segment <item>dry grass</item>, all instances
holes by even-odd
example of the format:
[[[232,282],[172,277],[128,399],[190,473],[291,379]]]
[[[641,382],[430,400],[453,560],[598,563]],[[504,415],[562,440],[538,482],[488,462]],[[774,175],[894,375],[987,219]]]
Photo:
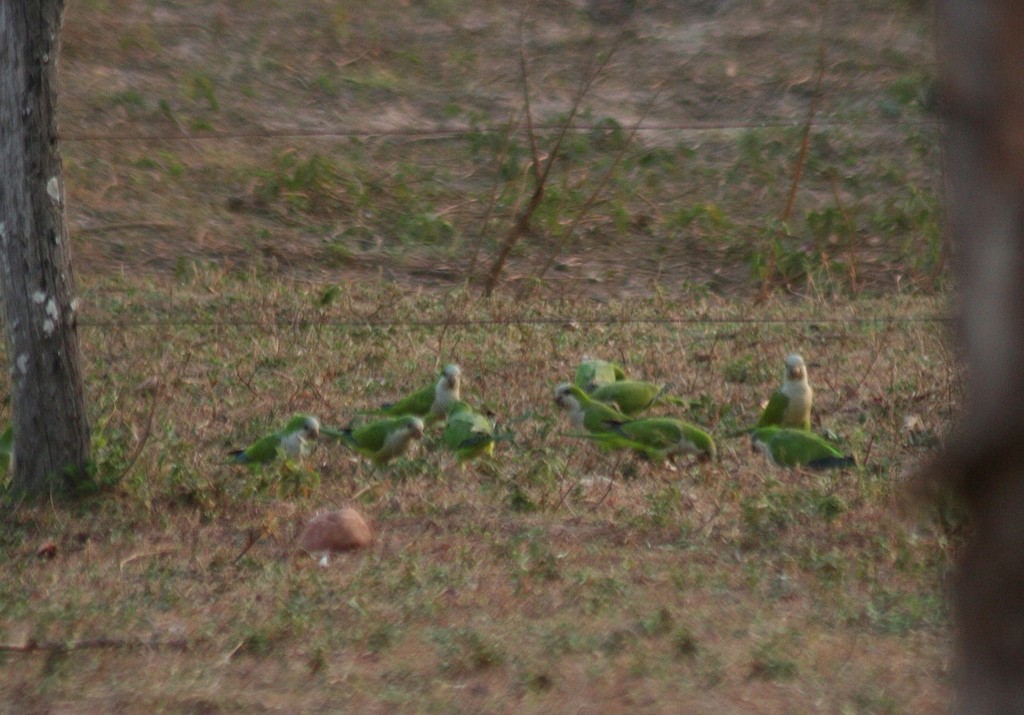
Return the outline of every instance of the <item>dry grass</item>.
[[[481,302],[474,287],[531,191],[529,138],[524,129],[518,9],[503,2],[197,3],[85,0],[70,5],[63,35],[61,112],[69,217],[84,308],[81,327],[101,493],[76,504],[23,505],[2,515],[0,590],[0,703],[11,712],[765,712],[922,713],[943,711],[950,691],[944,586],[958,540],[929,508],[904,508],[907,475],[943,436],[961,399],[956,361],[947,348],[941,227],[936,129],[929,119],[931,51],[926,16],[912,2],[641,2],[629,22],[608,21],[605,2],[531,2],[523,36],[540,154],[549,151],[583,79],[614,46],[614,55],[582,102],[530,228],[512,253],[496,297]],[[225,454],[302,410],[335,425],[421,384],[448,360],[462,365],[469,399],[496,411],[506,435],[493,458],[461,471],[431,431],[416,453],[374,474],[338,445],[318,444],[309,468],[251,471],[228,464]],[[568,438],[551,394],[584,354],[608,357],[690,401],[676,411],[719,436],[721,461],[672,472]],[[806,356],[817,393],[817,428],[831,431],[864,465],[841,473],[788,472],[769,467],[725,434],[750,422],[794,349]],[[294,551],[293,540],[308,514],[352,504],[376,530],[374,546],[321,566]],[[789,223],[780,224],[812,100],[819,103]],[[747,300],[767,279],[778,291],[764,304]]]
[[[530,3],[521,36],[517,4],[449,0],[374,3],[342,10],[333,3],[211,3],[201,8],[119,0],[97,0],[72,6],[65,26],[61,106],[69,208],[76,259],[85,270],[167,273],[210,260],[243,267],[256,264],[294,275],[323,270],[437,283],[486,276],[504,238],[534,191],[519,55],[521,41],[539,155],[556,154],[542,201],[504,270],[500,290],[526,290],[543,271],[545,290],[640,295],[698,285],[714,292],[743,293],[763,280],[805,292],[809,282],[842,295],[943,287],[938,135],[931,111],[931,48],[926,14],[904,3],[804,2],[640,2],[629,22],[605,24],[585,10],[592,2],[553,0]],[[817,107],[805,158],[798,163],[809,104]],[[791,211],[780,224],[799,163],[801,179]],[[572,129],[554,152],[566,118],[575,110]],[[594,80],[575,107],[580,86]]]
[[[88,287],[84,334],[96,424],[103,427],[101,474],[117,474],[143,438],[152,393],[133,389],[157,376],[163,380],[147,441],[113,492],[79,506],[22,507],[3,521],[3,642],[71,644],[80,639],[123,639],[123,647],[6,654],[0,697],[16,710],[223,712],[236,710],[714,712],[940,712],[947,695],[948,627],[942,593],[954,543],[929,512],[900,510],[907,473],[945,430],[960,392],[942,324],[921,319],[943,314],[941,302],[917,297],[837,306],[806,301],[773,303],[749,309],[727,300],[525,303],[473,301],[461,291],[410,293],[388,284],[339,287],[326,307],[321,286],[244,279],[207,270],[184,284],[107,280]],[[416,454],[374,474],[338,446],[320,443],[312,458],[321,482],[277,468],[255,473],[226,463],[225,452],[300,409],[339,425],[379,401],[418,386],[448,359],[460,362],[470,399],[493,407],[510,435],[492,459],[461,471],[431,431]],[[551,393],[585,352],[615,358],[636,375],[671,383],[691,404],[676,410],[720,435],[721,462],[668,471],[571,440]],[[831,430],[866,463],[853,471],[820,474],[771,468],[723,433],[750,421],[790,349],[804,352],[818,393],[818,428]],[[375,546],[322,567],[293,550],[301,520],[318,510],[350,504],[354,494],[377,482],[356,504],[376,530]],[[51,559],[35,553],[48,540],[56,547]]]

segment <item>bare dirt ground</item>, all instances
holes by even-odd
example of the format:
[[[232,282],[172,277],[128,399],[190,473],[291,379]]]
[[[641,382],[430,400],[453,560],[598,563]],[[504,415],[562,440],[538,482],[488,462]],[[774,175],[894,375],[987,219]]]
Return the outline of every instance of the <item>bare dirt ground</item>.
[[[60,104],[68,214],[82,302],[82,335],[100,495],[77,504],[21,505],[0,518],[0,709],[16,712],[914,713],[944,713],[950,696],[949,625],[944,593],[960,536],[956,515],[905,503],[908,481],[954,420],[962,386],[950,342],[928,15],[917,2],[657,0],[295,2],[273,1],[78,0],[69,5],[64,29]],[[376,472],[338,443],[319,442],[307,465],[245,470],[225,456],[300,410],[338,427],[423,384],[448,360],[461,364],[466,398],[493,411],[506,435],[491,458],[461,469],[431,430],[414,453]],[[585,354],[619,360],[631,375],[665,384],[680,401],[663,409],[709,429],[719,442],[719,462],[663,467],[574,438],[551,393]],[[782,356],[798,349],[808,360],[816,393],[814,424],[862,461],[856,469],[828,472],[775,469],[732,434],[752,423],[777,381]],[[294,550],[294,534],[312,512],[355,505],[375,529],[374,546],[322,566]],[[478,293],[534,188],[532,155],[553,163],[527,230],[516,238],[492,301]]]
[[[502,273],[507,285],[532,286],[539,276],[549,289],[575,293],[633,295],[689,288],[742,293],[768,281],[797,290],[935,290],[944,269],[937,193],[938,159],[929,80],[932,61],[926,13],[910,3],[798,2],[537,2],[524,5],[430,0],[349,5],[221,2],[197,6],[111,1],[71,5],[65,26],[61,105],[71,225],[80,272],[130,269],[166,273],[202,261],[308,275],[386,277],[439,283],[482,278],[533,188],[524,78],[539,156],[557,155],[543,203]],[[569,137],[556,146],[557,135],[575,105]],[[791,208],[786,211],[794,176],[800,174]],[[814,122],[801,154],[808,117]]]

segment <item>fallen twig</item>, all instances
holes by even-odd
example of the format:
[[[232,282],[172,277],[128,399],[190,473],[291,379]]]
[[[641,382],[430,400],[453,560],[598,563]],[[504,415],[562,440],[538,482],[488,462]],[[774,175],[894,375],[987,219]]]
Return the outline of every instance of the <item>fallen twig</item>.
[[[178,549],[176,548],[167,547],[162,549],[136,553],[122,560],[119,565],[119,570],[123,570],[125,566],[136,560],[144,558],[164,556],[175,553]]]
[[[235,564],[245,556],[248,552],[262,537],[264,533],[262,529],[249,529],[247,533],[247,540],[246,544],[237,556],[233,559],[232,563]]]

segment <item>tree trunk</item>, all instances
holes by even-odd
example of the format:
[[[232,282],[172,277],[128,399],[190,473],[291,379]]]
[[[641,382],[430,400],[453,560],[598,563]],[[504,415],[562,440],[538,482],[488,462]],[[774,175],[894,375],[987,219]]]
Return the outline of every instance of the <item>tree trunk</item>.
[[[1024,243],[1024,47],[1024,6],[1017,0],[940,0],[936,5],[938,55],[940,60],[940,91],[947,121],[945,152],[949,225],[954,247],[953,260],[960,291],[960,335],[967,367],[965,416],[949,443],[948,452],[931,466],[963,498],[970,512],[970,538],[960,557],[954,592],[956,634],[957,714],[1024,713],[1024,454],[1020,447],[1024,418]]]
[[[48,494],[83,477],[89,456],[89,428],[86,417],[77,326],[77,308],[63,204],[64,191],[55,115],[56,65],[64,0],[0,0],[0,281],[11,375],[14,430],[13,491],[31,495]]]

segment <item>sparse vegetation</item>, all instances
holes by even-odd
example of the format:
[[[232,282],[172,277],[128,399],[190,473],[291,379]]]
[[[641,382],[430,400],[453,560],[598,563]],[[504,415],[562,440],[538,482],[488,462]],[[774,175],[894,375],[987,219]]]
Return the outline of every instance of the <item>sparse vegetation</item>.
[[[517,4],[450,0],[354,5],[185,6],[106,0],[69,6],[64,32],[62,110],[68,209],[83,307],[80,326],[95,436],[93,472],[79,503],[0,506],[1,700],[11,711],[224,712],[240,711],[461,712],[945,712],[949,631],[942,594],[963,525],[954,510],[898,509],[914,465],[942,439],[961,398],[957,368],[946,342],[945,272],[927,21],[908,4],[830,4],[823,20],[819,4],[637,3],[630,20],[604,25],[596,3],[533,2],[521,28]],[[463,367],[465,396],[496,413],[500,438],[493,456],[461,469],[430,429],[415,452],[375,471],[360,467],[345,448],[322,440],[307,463],[284,462],[253,470],[231,465],[226,454],[300,410],[336,427],[416,386],[450,360]],[[720,462],[666,469],[571,438],[551,394],[585,354],[613,359],[681,399],[660,409],[707,427],[719,440]],[[809,360],[818,402],[816,423],[862,460],[858,468],[826,475],[772,468],[730,433],[752,422],[778,378],[779,358],[797,349]],[[314,511],[353,505],[374,529],[374,545],[321,566],[293,549],[298,528]],[[534,143],[538,162],[553,158],[542,196],[511,249],[492,298],[476,299],[492,261],[533,191]],[[814,127],[806,124],[820,23],[828,51]],[[808,144],[791,213],[782,217],[804,134]],[[523,82],[530,88],[532,122],[525,121]]]
[[[398,702],[417,711],[446,706],[512,708],[527,698],[540,709],[616,698],[622,681],[651,694],[651,709],[673,711],[677,702],[723,703],[761,682],[775,684],[780,710],[823,702],[849,708],[865,697],[867,683],[889,673],[884,696],[916,712],[942,709],[947,634],[941,590],[955,541],[931,514],[891,515],[903,475],[928,449],[909,438],[903,423],[910,412],[935,429],[949,420],[958,397],[941,330],[920,318],[941,312],[941,300],[917,298],[835,305],[776,301],[757,308],[763,323],[736,323],[750,313],[726,300],[700,310],[705,323],[657,324],[659,315],[692,316],[692,302],[659,300],[465,303],[453,323],[445,303],[458,295],[396,291],[391,283],[337,285],[325,305],[322,288],[200,268],[190,281],[89,280],[83,324],[90,394],[118,397],[92,400],[108,471],[125,475],[83,506],[21,508],[5,515],[0,552],[10,568],[0,583],[6,602],[3,643],[66,643],[91,638],[187,642],[187,649],[152,647],[146,658],[178,673],[170,681],[133,679],[132,696],[114,674],[132,661],[131,648],[70,650],[42,682],[37,673],[45,653],[7,654],[3,699],[20,704],[76,697],[76,702],[131,707],[141,690],[170,708],[183,707],[196,687],[219,708],[241,707],[286,692],[308,706],[371,709]],[[840,429],[851,452],[870,456],[863,468],[827,475],[777,470],[751,453],[745,439],[722,439],[722,461],[670,471],[570,440],[550,398],[553,384],[570,376],[579,356],[594,349],[599,344],[630,346],[621,363],[653,380],[687,385],[685,396],[699,405],[732,404],[740,424],[749,422],[776,380],[778,358],[795,344],[811,356],[821,428]],[[489,405],[514,437],[499,444],[494,457],[462,470],[430,432],[416,452],[373,474],[360,469],[340,445],[319,443],[305,472],[288,463],[256,471],[229,464],[226,453],[300,407],[336,424],[419,383],[447,359],[458,359],[466,378],[464,394]],[[349,503],[361,491],[356,507],[369,517],[378,539],[368,551],[336,558],[327,569],[294,552],[292,542],[302,519],[325,506]],[[152,393],[134,389],[161,377],[152,430],[130,470]],[[270,688],[224,688],[256,670],[276,673]],[[631,319],[575,332],[563,328],[568,315],[585,325],[607,313]],[[682,366],[662,347],[679,339],[703,362]],[[734,363],[746,363],[744,382],[722,378]],[[44,542],[54,543],[53,558],[36,555]]]

